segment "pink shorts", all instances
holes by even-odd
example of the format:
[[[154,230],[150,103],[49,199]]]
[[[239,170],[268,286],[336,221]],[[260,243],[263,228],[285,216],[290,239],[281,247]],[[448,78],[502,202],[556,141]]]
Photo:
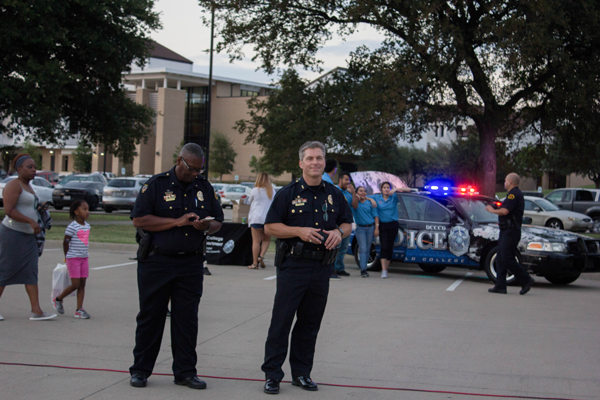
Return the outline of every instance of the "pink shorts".
[[[75,257],[77,258],[67,258],[66,263],[70,278],[88,278],[89,274],[89,269],[88,258]]]

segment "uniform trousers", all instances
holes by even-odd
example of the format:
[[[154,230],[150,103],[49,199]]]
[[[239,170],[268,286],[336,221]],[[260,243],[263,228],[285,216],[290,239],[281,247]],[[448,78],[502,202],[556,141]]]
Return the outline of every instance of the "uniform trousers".
[[[516,257],[517,247],[521,237],[521,230],[517,228],[509,228],[500,231],[498,246],[497,260],[495,264],[495,267],[497,275],[497,281],[495,287],[499,289],[506,290],[507,284],[506,285],[507,270],[514,274],[517,281],[522,285],[532,280],[532,279],[522,266],[517,262]]]
[[[137,373],[147,377],[151,375],[160,349],[169,301],[171,302],[171,340],[173,359],[172,370],[177,381],[197,374],[196,367],[197,359],[196,348],[198,332],[198,309],[203,287],[203,255],[194,254],[178,256],[150,255],[147,259],[138,261],[138,284],[140,311],[137,316],[136,342],[134,350],[134,363],[130,370],[131,374]]]
[[[267,379],[283,380],[284,374],[282,368],[288,349],[288,340],[294,317],[298,317],[291,334],[290,361],[292,377],[305,376],[310,376],[312,368],[317,337],[326,306],[329,288],[330,277],[333,271],[333,265],[324,266],[320,261],[301,259],[296,259],[288,257],[278,269],[277,282],[277,289],[274,302],[271,322],[265,347],[265,359],[262,367]]]

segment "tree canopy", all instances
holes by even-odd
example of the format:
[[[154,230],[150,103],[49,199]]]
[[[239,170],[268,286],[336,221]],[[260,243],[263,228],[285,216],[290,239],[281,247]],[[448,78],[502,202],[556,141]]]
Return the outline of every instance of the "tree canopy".
[[[150,108],[138,104],[127,98],[122,85],[122,72],[130,70],[132,61],[142,65],[149,54],[149,32],[160,27],[157,13],[152,11],[154,0],[60,0],[6,0],[0,7],[0,47],[2,51],[0,58],[0,122],[0,133],[25,136],[35,141],[55,143],[77,134],[94,143],[102,143],[127,162],[132,159],[136,144],[147,137],[154,113]]]
[[[368,81],[375,94],[391,105],[381,119],[382,126],[392,136],[420,135],[428,122],[473,120],[479,136],[479,168],[483,177],[482,192],[491,196],[495,191],[497,137],[508,138],[572,101],[575,95],[570,89],[585,85],[588,92],[599,93],[600,5],[596,0],[575,0],[567,2],[559,0],[475,0],[459,1],[441,0],[371,1],[291,0],[283,2],[275,0],[256,1],[199,0],[200,5],[209,10],[214,6],[223,39],[218,48],[229,52],[231,59],[241,59],[243,46],[251,45],[262,68],[271,73],[281,65],[318,68],[317,52],[336,32],[343,36],[353,33],[362,25],[374,27],[386,37],[379,49],[358,48],[351,56],[349,70],[356,82]],[[561,113],[563,121],[572,115]],[[587,74],[581,83],[581,71]],[[552,125],[558,121],[547,119]]]
[[[211,133],[210,155],[209,160],[209,171],[212,175],[219,176],[221,180],[223,174],[228,174],[233,171],[235,159],[237,155],[230,140],[221,132],[217,131]]]

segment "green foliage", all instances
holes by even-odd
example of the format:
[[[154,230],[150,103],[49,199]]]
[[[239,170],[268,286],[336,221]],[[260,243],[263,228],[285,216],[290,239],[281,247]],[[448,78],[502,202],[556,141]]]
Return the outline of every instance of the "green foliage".
[[[41,170],[43,168],[42,163],[42,152],[38,145],[34,144],[29,140],[26,140],[23,145],[19,153],[25,153],[30,155],[36,164],[36,168]]]
[[[77,147],[73,153],[74,159],[74,170],[78,172],[86,173],[91,172],[92,164],[92,158],[93,152],[92,147],[90,143],[83,139],[78,142]]]
[[[210,153],[209,162],[210,163],[209,172],[215,176],[219,176],[222,181],[222,174],[228,174],[233,171],[235,159],[237,155],[230,140],[221,132],[212,132],[211,135]]]
[[[272,167],[274,166],[268,162],[265,157],[258,158],[252,155],[250,160],[249,165],[251,172],[257,174],[261,172],[264,172],[272,176],[276,176],[276,168]]]
[[[182,148],[186,143],[184,138],[177,147],[176,147],[172,156],[173,164],[174,166],[177,162],[179,155]]]
[[[280,124],[299,125],[297,140],[328,137],[337,130],[357,140],[370,156],[371,140],[365,134],[369,129],[347,130],[343,118],[355,126],[374,126],[371,100],[378,99],[391,107],[381,108],[380,122],[386,128],[370,131],[376,135],[394,132],[405,135],[421,134],[427,122],[454,122],[468,118],[475,122],[480,142],[480,166],[483,193],[493,196],[496,179],[497,138],[511,139],[513,135],[555,111],[557,116],[570,118],[574,109],[568,102],[587,107],[572,90],[584,87],[589,96],[600,94],[600,2],[593,0],[558,1],[554,0],[477,1],[411,0],[404,1],[334,2],[326,0],[254,1],[200,0],[200,6],[210,11],[214,6],[221,28],[219,50],[227,50],[232,59],[242,59],[242,48],[250,44],[264,71],[273,72],[281,65],[319,69],[317,51],[332,37],[335,30],[342,36],[350,35],[365,25],[375,28],[386,36],[379,49],[359,48],[351,56],[348,78],[340,78],[341,88],[351,88],[352,99],[357,100],[356,108],[349,107],[341,89],[338,94],[339,103],[324,101],[322,105],[330,114],[329,122],[322,119],[322,112],[298,101],[276,103],[280,107],[289,106],[289,118]],[[301,120],[314,115],[313,130]],[[265,139],[261,146],[266,150],[275,139]],[[548,119],[554,129],[559,119]],[[587,102],[588,109],[599,102]]]
[[[135,153],[135,145],[147,137],[155,113],[148,107],[137,104],[126,97],[122,82],[122,71],[129,71],[133,60],[142,66],[149,53],[149,32],[160,27],[158,14],[152,11],[154,0],[107,0],[95,1],[73,0],[35,0],[19,1],[9,0],[2,3],[0,15],[0,47],[3,51],[0,60],[0,121],[10,117],[11,124],[0,126],[0,132],[28,137],[38,142],[59,143],[79,133],[92,143],[102,143],[108,147],[126,163],[131,162]]]

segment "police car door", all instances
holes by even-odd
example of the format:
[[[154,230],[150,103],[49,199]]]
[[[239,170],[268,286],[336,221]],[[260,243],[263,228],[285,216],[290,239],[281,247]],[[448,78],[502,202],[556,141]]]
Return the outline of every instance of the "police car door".
[[[445,265],[461,263],[457,257],[450,253],[448,249],[448,239],[451,227],[451,212],[437,202],[422,195],[403,194],[400,196],[407,211],[407,220],[405,221],[404,238],[403,244],[406,248],[405,262],[409,262],[425,264],[441,264]]]

